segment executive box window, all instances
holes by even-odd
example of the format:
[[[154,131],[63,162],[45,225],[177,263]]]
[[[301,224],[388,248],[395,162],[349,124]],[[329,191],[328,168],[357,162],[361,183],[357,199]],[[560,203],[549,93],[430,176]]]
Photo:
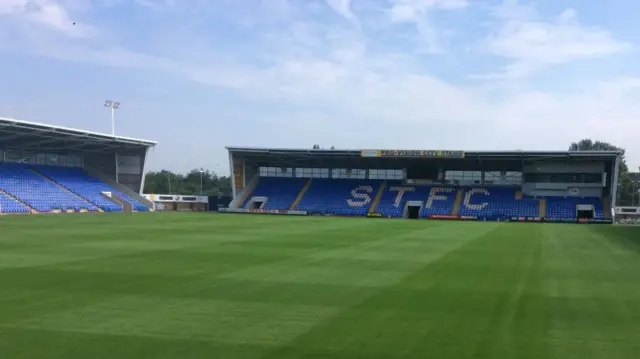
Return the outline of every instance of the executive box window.
[[[602,173],[591,173],[587,174],[573,173],[525,173],[525,182],[546,183],[602,183]]]
[[[259,173],[260,177],[293,177],[293,170],[292,168],[270,167],[260,167],[259,169]]]
[[[445,180],[450,183],[455,182],[462,184],[480,184],[482,179],[482,171],[445,171]]]
[[[329,169],[327,168],[296,168],[295,171],[295,177],[300,178],[329,178]]]
[[[350,169],[336,168],[332,168],[331,171],[331,177],[337,179],[366,179],[366,170],[362,169]]]
[[[7,162],[46,165],[64,166],[73,167],[83,167],[83,159],[81,156],[69,155],[60,155],[54,154],[26,152],[15,150],[7,150],[4,154],[5,161]]]
[[[369,179],[380,180],[401,180],[406,178],[405,171],[402,169],[369,169]]]

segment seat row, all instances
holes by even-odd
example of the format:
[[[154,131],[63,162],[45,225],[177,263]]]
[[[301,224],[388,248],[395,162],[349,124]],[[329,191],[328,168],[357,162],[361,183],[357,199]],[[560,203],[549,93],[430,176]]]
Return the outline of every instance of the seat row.
[[[420,206],[419,217],[423,218],[433,215],[452,215],[456,206],[456,200],[459,200],[458,214],[462,216],[489,217],[538,217],[540,213],[540,198],[515,198],[519,188],[511,187],[469,187],[459,188],[444,186],[408,186],[399,181],[385,181],[385,188],[374,211],[385,217],[404,217],[407,203]],[[295,208],[313,213],[352,216],[365,216],[370,209],[383,182],[371,180],[335,179],[314,179]],[[261,208],[285,210],[290,209],[302,189],[309,180],[297,178],[277,178],[262,178],[256,187],[241,206],[248,206],[251,198],[262,197],[268,198]],[[595,218],[604,218],[602,200],[598,198],[570,198],[548,197],[545,216],[555,218],[576,218],[576,205],[581,204],[593,205]]]
[[[102,192],[111,192],[131,203],[136,210],[141,211],[147,210],[146,206],[103,182],[91,176],[79,168],[74,168],[51,166],[35,166],[12,163],[1,163],[0,168],[0,213],[24,213],[29,212],[31,208],[39,212],[66,211],[84,211],[93,212],[101,210],[107,212],[122,211],[122,206],[104,196]]]

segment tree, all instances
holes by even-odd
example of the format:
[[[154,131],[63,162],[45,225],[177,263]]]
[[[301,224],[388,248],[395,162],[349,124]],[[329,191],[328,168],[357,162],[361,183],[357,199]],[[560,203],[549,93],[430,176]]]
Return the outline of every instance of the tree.
[[[185,174],[175,173],[167,170],[163,170],[156,172],[148,172],[145,181],[144,193],[159,194],[201,195],[201,172],[202,170],[202,195],[208,196],[211,195],[229,195],[231,192],[231,184],[230,177],[223,176],[219,176],[214,172],[208,170],[194,169]]]
[[[618,177],[619,179],[617,194],[618,198],[617,204],[621,205],[631,205],[637,203],[637,199],[638,193],[635,189],[634,180],[629,172],[625,157],[625,151],[624,149],[602,141],[594,141],[590,139],[583,139],[579,141],[572,143],[569,148],[569,151],[619,151],[621,154],[621,158]]]

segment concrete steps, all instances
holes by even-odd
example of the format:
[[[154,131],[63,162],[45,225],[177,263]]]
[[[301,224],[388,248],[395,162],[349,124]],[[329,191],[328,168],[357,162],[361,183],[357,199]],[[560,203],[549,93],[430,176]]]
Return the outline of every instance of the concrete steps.
[[[539,212],[538,217],[543,218],[546,216],[547,204],[547,200],[545,199],[540,199],[539,202]]]
[[[386,189],[387,185],[387,181],[383,181],[380,186],[373,201],[369,208],[368,213],[370,214],[375,213],[376,210]]]
[[[461,205],[464,195],[465,190],[463,189],[458,189],[455,200],[451,215],[455,216],[459,215]]]
[[[306,192],[310,187],[312,183],[312,179],[309,179],[305,184],[298,194],[296,198],[289,208],[289,210],[294,210],[295,208],[300,202],[303,198]]]

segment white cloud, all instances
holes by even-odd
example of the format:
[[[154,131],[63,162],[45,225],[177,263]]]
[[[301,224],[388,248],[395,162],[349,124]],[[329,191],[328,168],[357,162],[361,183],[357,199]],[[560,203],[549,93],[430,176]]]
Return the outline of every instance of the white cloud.
[[[442,53],[446,50],[443,47],[439,31],[434,25],[430,17],[430,13],[437,10],[459,10],[465,8],[467,4],[466,0],[390,0],[391,6],[389,10],[390,19],[392,23],[414,23],[420,36],[417,43],[424,44],[423,52],[432,53]]]
[[[564,149],[573,141],[585,137],[592,137],[627,147],[630,161],[640,164],[640,145],[638,141],[640,107],[631,96],[640,89],[640,78],[621,76],[606,82],[577,84],[578,91],[542,91],[525,82],[538,71],[553,65],[598,56],[604,57],[626,51],[631,47],[603,28],[583,26],[578,20],[576,11],[569,9],[547,20],[531,6],[523,6],[512,0],[491,13],[498,27],[481,43],[487,51],[511,61],[506,68],[493,67],[493,73],[523,80],[525,86],[505,91],[491,88],[492,81],[467,84],[436,71],[424,54],[416,55],[411,47],[395,48],[379,34],[395,34],[393,26],[374,32],[366,25],[379,19],[369,19],[346,1],[327,1],[334,11],[348,19],[357,19],[363,26],[356,28],[349,23],[298,16],[303,10],[292,2],[281,1],[265,4],[286,11],[287,15],[267,28],[254,29],[247,38],[235,38],[218,47],[215,42],[199,44],[213,30],[207,28],[198,33],[188,33],[174,41],[163,40],[163,53],[147,52],[126,47],[123,42],[87,43],[68,42],[63,38],[14,44],[13,51],[28,52],[63,60],[170,74],[213,87],[223,88],[240,99],[229,111],[239,126],[224,131],[230,144],[296,146],[318,143],[343,147],[379,147],[489,149]],[[465,1],[391,1],[383,13],[392,20],[415,23],[420,27],[419,38],[438,46],[440,31],[427,20],[434,12],[465,8]],[[453,53],[460,66],[453,69],[465,75],[476,60],[468,55]],[[268,137],[261,133],[253,133],[247,124],[267,123],[276,136]],[[251,54],[240,53],[234,45],[251,41]],[[168,27],[179,27],[184,18],[177,18],[165,23]],[[265,143],[265,138],[283,142]],[[441,67],[451,64],[436,62]]]
[[[41,27],[46,30],[51,30],[65,34],[71,37],[78,38],[87,37],[94,33],[94,28],[88,25],[83,22],[72,19],[68,11],[60,2],[53,0],[0,0],[0,16],[4,15],[12,18],[22,26],[32,24]]]
[[[465,8],[467,4],[466,0],[392,0],[393,5],[390,11],[391,15],[392,21],[397,22],[416,21],[423,17],[430,9],[439,9],[452,10]]]
[[[342,16],[349,20],[355,21],[356,17],[354,13],[351,8],[351,0],[326,0],[327,4],[335,11]]]
[[[491,34],[484,41],[484,48],[490,53],[508,59],[512,62],[499,72],[488,75],[494,77],[518,78],[528,76],[547,67],[576,60],[600,57],[629,51],[633,48],[631,44],[618,40],[608,31],[601,28],[582,25],[578,20],[576,9],[566,9],[554,19],[542,20],[531,6],[519,6],[517,1],[511,0],[506,2],[493,13],[497,16],[506,20]]]

